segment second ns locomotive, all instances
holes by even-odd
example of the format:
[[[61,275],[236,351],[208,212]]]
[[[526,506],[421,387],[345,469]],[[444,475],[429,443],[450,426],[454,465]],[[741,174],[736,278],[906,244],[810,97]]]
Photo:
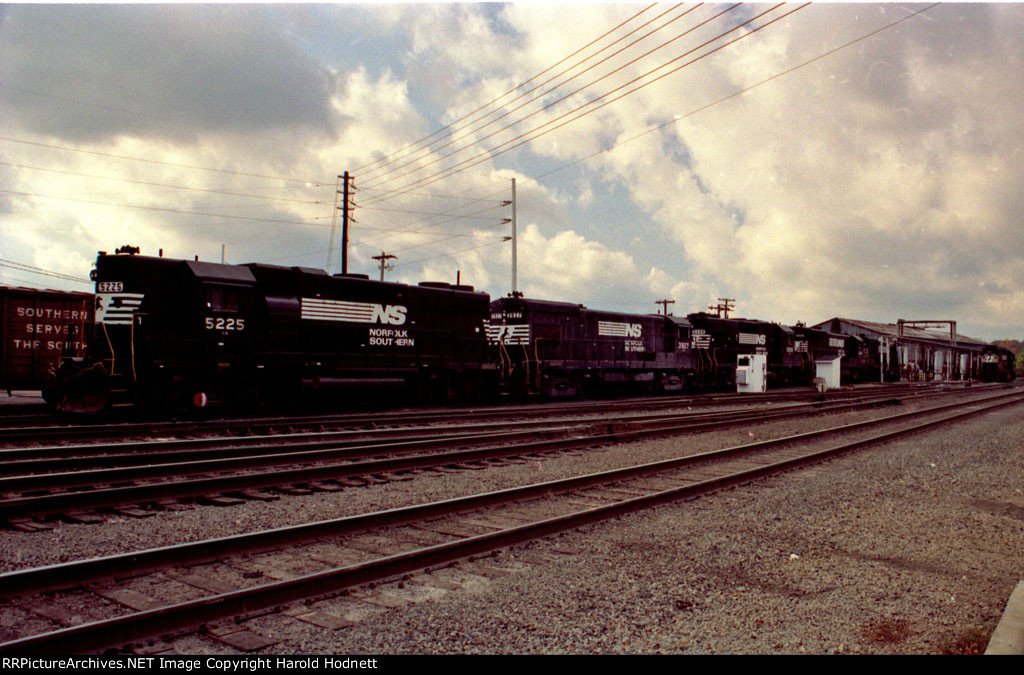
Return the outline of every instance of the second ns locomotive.
[[[515,394],[537,393],[549,396],[571,396],[582,392],[591,393],[617,388],[651,393],[735,386],[739,359],[744,355],[765,355],[767,381],[774,385],[811,385],[815,376],[814,364],[821,359],[839,357],[852,350],[857,356],[845,365],[847,380],[878,378],[877,347],[858,337],[834,334],[801,326],[790,327],[768,322],[695,313],[686,317],[626,314],[592,310],[577,304],[508,297],[492,301],[488,335],[497,348],[502,383]]]

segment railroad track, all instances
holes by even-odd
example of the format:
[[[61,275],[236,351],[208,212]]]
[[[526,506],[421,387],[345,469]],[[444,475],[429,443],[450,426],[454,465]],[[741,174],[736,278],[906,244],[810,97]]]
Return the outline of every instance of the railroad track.
[[[526,421],[479,424],[471,428],[411,429],[291,435],[257,439],[240,438],[119,444],[102,455],[81,455],[95,446],[0,451],[0,463],[6,476],[0,477],[0,519],[21,530],[49,529],[35,519],[57,516],[77,523],[103,519],[94,510],[120,508],[125,515],[140,517],[154,514],[154,509],[179,508],[181,499],[205,499],[221,506],[247,499],[268,500],[274,498],[266,489],[337,491],[367,483],[411,479],[410,472],[440,469],[481,469],[488,463],[511,461],[526,456],[645,437],[711,430],[726,426],[848,410],[897,402],[890,397],[863,397],[856,400],[708,412],[627,415],[610,420]],[[70,469],[101,464],[102,468]]]
[[[107,415],[103,423],[73,421],[55,416],[6,419],[0,415],[0,445],[30,442],[40,444],[70,441],[117,439],[135,437],[234,434],[259,435],[313,429],[319,430],[416,424],[454,423],[501,418],[505,419],[560,415],[599,414],[618,411],[625,407],[654,410],[676,407],[699,407],[741,403],[746,405],[775,402],[843,399],[855,394],[849,390],[830,391],[822,394],[807,388],[755,394],[722,393],[554,403],[493,405],[480,407],[445,408],[294,416],[250,417],[207,420],[138,420]],[[884,392],[896,396],[916,391],[965,389],[962,383],[924,384],[861,385],[856,392]],[[35,422],[31,419],[47,420]]]
[[[742,483],[1023,402],[1024,395],[1017,391],[980,401],[969,401],[766,441],[586,475],[297,526],[8,573],[0,576],[0,612],[11,618],[0,653],[93,652],[157,636],[187,632],[202,624],[261,613],[283,606],[290,617],[320,625],[344,625],[343,621],[305,603],[361,586],[447,565],[456,561],[634,511]],[[241,650],[266,646],[258,634],[237,625],[220,636]]]

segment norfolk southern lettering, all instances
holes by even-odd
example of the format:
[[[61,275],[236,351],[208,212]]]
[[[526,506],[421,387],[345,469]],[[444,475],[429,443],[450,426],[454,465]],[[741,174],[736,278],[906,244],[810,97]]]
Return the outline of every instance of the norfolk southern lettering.
[[[378,324],[400,326],[406,324],[408,308],[402,305],[389,305],[349,301],[340,301],[315,298],[301,298],[301,315],[304,320],[325,321],[349,323]],[[409,329],[377,328],[370,328],[368,338],[370,347],[415,347],[415,340],[409,336]]]
[[[408,330],[404,329],[372,328],[369,331],[369,344],[372,346],[384,346],[411,347],[415,346],[415,340],[408,335]]]

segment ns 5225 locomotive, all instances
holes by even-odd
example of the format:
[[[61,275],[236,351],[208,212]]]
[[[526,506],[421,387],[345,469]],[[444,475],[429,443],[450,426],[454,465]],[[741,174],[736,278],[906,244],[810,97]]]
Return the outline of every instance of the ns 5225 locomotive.
[[[95,332],[87,358],[66,360],[58,374],[61,394],[57,407],[66,411],[91,412],[122,400],[162,409],[223,403],[245,407],[262,400],[276,406],[308,390],[412,387],[426,397],[471,396],[496,386],[497,369],[490,358],[484,325],[490,297],[467,286],[427,283],[418,286],[372,281],[362,275],[329,275],[321,270],[259,264],[229,265],[137,255],[137,249],[123,250],[115,255],[100,252],[93,275],[96,286]]]

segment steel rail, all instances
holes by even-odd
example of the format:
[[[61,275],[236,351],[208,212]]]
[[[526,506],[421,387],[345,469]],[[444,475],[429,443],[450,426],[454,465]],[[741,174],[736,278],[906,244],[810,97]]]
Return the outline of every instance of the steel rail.
[[[33,471],[46,468],[47,461],[59,460],[64,467],[115,460],[123,462],[136,455],[141,463],[156,455],[169,457],[171,461],[180,461],[193,456],[210,457],[221,451],[235,453],[241,450],[259,452],[264,449],[272,453],[284,448],[305,449],[344,447],[358,443],[387,443],[399,438],[414,440],[428,432],[435,438],[447,433],[465,435],[469,428],[478,433],[542,426],[580,424],[590,422],[586,417],[568,420],[523,420],[488,422],[475,422],[457,427],[437,426],[287,433],[262,436],[251,435],[194,439],[162,439],[102,444],[72,445],[0,449],[0,466],[5,470],[15,469]],[[718,411],[688,411],[677,415],[698,419],[705,417],[710,419],[751,409],[743,408]],[[832,402],[789,403],[790,407],[827,405]],[[663,415],[665,413],[635,413],[633,419]]]
[[[51,446],[30,448],[0,449],[0,470],[9,474],[52,471],[52,465],[59,465],[60,470],[106,467],[116,462],[118,466],[135,466],[145,464],[183,462],[198,459],[215,459],[225,457],[243,457],[240,453],[275,454],[284,449],[300,450],[349,448],[358,443],[383,445],[400,438],[412,441],[442,437],[451,427],[440,428],[429,426],[364,430],[328,431],[279,434],[272,436],[239,436],[197,439],[165,439],[97,445]],[[478,433],[497,432],[507,428],[544,427],[560,423],[564,426],[592,423],[587,418],[571,420],[522,420],[498,422],[480,422],[462,426],[450,433],[453,438],[471,428]],[[823,402],[795,403],[774,410],[790,409],[794,410],[838,406],[847,401],[864,403],[898,401],[887,396],[855,395]],[[669,418],[698,420],[704,418],[711,420],[725,419],[731,414],[741,415],[751,411],[750,407],[713,412],[691,411],[670,414]],[[908,394],[903,400],[972,393],[967,390],[945,390]],[[665,414],[651,412],[616,418],[621,421],[651,419]]]
[[[741,483],[868,446],[893,440],[944,424],[1024,401],[1024,395],[1010,400],[805,454],[768,465],[740,471],[723,476],[620,501],[489,533],[382,557],[378,559],[145,611],[0,643],[0,653],[28,653],[49,651],[59,645],[62,652],[96,651],[109,646],[124,644],[152,635],[187,629],[208,621],[246,614],[302,599],[325,597],[350,587],[440,565],[533,539],[726,486]],[[606,481],[605,476],[620,470],[571,479],[415,507],[436,510],[445,504],[447,512],[463,510],[469,505],[452,508],[452,503],[482,500],[491,503],[500,493],[505,500],[510,493],[546,494],[556,489],[578,489],[578,482]],[[371,517],[395,520],[395,511],[343,519],[350,521]],[[652,471],[647,467],[664,464],[658,462],[625,470],[632,473]],[[0,581],[6,582],[18,573],[0,576]]]
[[[348,532],[352,517],[226,538],[199,544],[184,544],[138,553],[96,559],[93,574],[108,572],[112,576],[130,572],[156,568],[164,564],[164,560],[192,563],[214,558],[241,544],[248,550],[260,550],[278,545],[294,536],[297,540]],[[670,469],[695,461],[728,456],[738,453],[816,438],[829,434],[851,431],[882,423],[931,413],[959,405],[973,405],[973,401],[907,413],[808,432],[792,436],[766,440],[638,466],[642,468],[655,466]],[[44,590],[53,586],[37,586],[36,579],[47,579],[46,572],[51,569],[54,574],[43,584],[64,583],[68,578],[64,570],[71,566],[86,570],[87,562],[69,563],[22,572],[0,573],[0,599],[25,590]],[[603,478],[620,478],[637,467],[628,467],[595,474]],[[539,484],[541,491],[552,489],[559,481]],[[93,581],[102,577],[88,576],[76,578],[80,581]],[[517,491],[536,489],[534,485],[512,489]],[[357,518],[381,518],[380,513]],[[415,517],[432,513],[416,510]],[[371,526],[378,523],[374,520],[366,520]],[[572,478],[564,481],[577,481],[582,479]],[[387,521],[379,521],[384,524],[394,524]],[[331,529],[339,524],[341,529]],[[409,507],[415,510],[423,507]]]
[[[712,429],[740,422],[750,422],[751,418],[697,423],[687,421],[680,423],[671,418],[650,422],[608,422],[595,425],[592,433],[570,428],[550,439],[475,449],[323,465],[222,476],[204,477],[138,485],[103,487],[90,490],[0,498],[0,520],[12,521],[29,516],[152,502],[162,500],[200,497],[205,495],[237,492],[286,485],[291,485],[385,473],[403,472],[570,448]],[[39,489],[58,480],[56,473],[0,479],[4,488]],[[768,421],[805,414],[804,410],[770,412],[756,416],[756,421]],[[338,452],[378,455],[385,451],[380,445],[363,448],[349,448]],[[98,479],[95,472],[81,472],[75,485],[95,485]],[[872,401],[838,405],[818,412],[827,412],[878,404]],[[266,462],[266,456],[245,459],[248,466]],[[297,453],[289,453],[284,462],[295,463]],[[201,464],[209,468],[225,460],[212,460]],[[115,470],[114,475],[125,481],[126,473]],[[167,471],[166,467],[154,467],[153,472]],[[1012,392],[980,400],[1010,396]],[[909,415],[928,413],[919,411]]]
[[[271,436],[238,436],[196,439],[164,439],[104,444],[70,445],[0,449],[0,471],[8,474],[52,471],[52,464],[58,463],[61,471],[111,466],[116,462],[118,466],[176,462],[234,456],[243,452],[275,454],[286,448],[295,450],[350,447],[358,443],[387,443],[399,438],[410,440],[427,439],[425,428],[435,438],[446,432],[444,428],[429,426],[383,429],[306,432],[279,434]],[[493,422],[478,422],[462,426],[451,434],[463,434],[470,428],[479,433],[554,424],[549,420],[516,420]],[[889,400],[887,395],[875,396],[867,392],[861,392],[842,398],[804,403],[784,404],[791,408],[833,405],[848,401]],[[966,389],[944,389],[908,394],[904,400],[949,395],[974,393]],[[735,412],[740,413],[748,409],[713,411],[690,411],[673,415],[699,419],[703,416],[712,419]],[[656,416],[663,413],[634,414],[635,419]],[[588,422],[583,420],[565,420],[564,424]]]
[[[518,415],[559,414],[564,411],[587,409],[602,410],[612,404],[605,402],[583,401],[571,403],[550,403],[527,405],[499,405],[453,409],[445,408],[423,411],[377,411],[366,413],[345,413],[291,417],[275,417],[198,420],[157,421],[34,427],[25,429],[0,429],[0,441],[31,439],[50,433],[55,436],[101,436],[112,434],[123,436],[133,434],[218,431],[238,428],[253,429],[267,428],[271,429],[332,424],[342,425],[385,424],[417,422],[432,422],[440,420],[458,421],[496,415]],[[685,397],[626,399],[626,403],[657,406],[681,404],[687,405],[716,404],[721,402],[722,396],[704,396]],[[809,392],[801,392],[801,396],[814,395]]]
[[[114,451],[100,455],[64,457],[59,453],[61,446],[47,448],[46,457],[25,459],[16,450],[9,455],[0,450],[0,466],[9,476],[0,478],[0,492],[6,491],[4,480],[27,477],[32,473],[41,474],[58,466],[61,471],[44,475],[72,475],[76,473],[117,476],[114,472],[123,471],[122,475],[132,478],[131,470],[138,469],[140,477],[146,476],[151,468],[163,466],[185,469],[192,465],[199,470],[213,462],[264,458],[268,464],[278,458],[294,456],[301,462],[303,456],[316,457],[319,453],[328,456],[335,451],[379,449],[383,452],[454,445],[491,440],[511,440],[544,432],[529,428],[501,431],[510,427],[544,427],[553,432],[580,425],[571,423],[558,425],[551,422],[535,421],[521,424],[509,423],[482,426],[472,430],[451,428],[428,430],[417,428],[402,430],[381,430],[375,433],[341,432],[260,437],[257,441],[235,437],[224,439],[182,442],[184,446],[176,446],[176,442],[153,442],[148,453],[142,445],[132,444],[125,453],[120,446],[106,446]],[[82,446],[77,446],[72,452],[77,453]]]
[[[677,405],[699,406],[716,405],[741,401],[752,403],[810,398],[825,400],[850,395],[845,391],[827,392],[823,395],[811,390],[770,392],[763,394],[712,393],[683,396],[667,396],[621,399],[610,401],[581,401],[569,403],[547,403],[524,405],[496,405],[455,409],[448,408],[423,411],[348,413],[294,417],[276,417],[150,422],[118,422],[107,424],[59,425],[24,428],[0,428],[0,444],[42,438],[93,438],[114,435],[118,436],[169,433],[204,433],[238,429],[272,429],[330,425],[386,424],[448,420],[454,421],[499,415],[552,415],[583,410],[598,412],[617,409],[625,404],[655,408]],[[949,388],[949,383],[935,384],[890,384],[870,387],[897,393],[938,386]]]
[[[540,495],[555,491],[565,491],[648,473],[675,469],[693,463],[820,438],[827,435],[850,432],[959,407],[974,406],[1008,398],[1004,395],[980,401],[962,402],[778,438],[600,472],[426,504],[270,530],[93,559],[0,574],[0,600],[28,591],[48,590],[68,583],[69,579],[82,583],[160,568],[170,562],[193,564],[213,559],[241,548],[250,552],[268,549],[282,544],[427,518],[461,510]],[[1012,399],[955,415],[935,423],[929,422],[910,428],[918,429],[1024,401],[1024,394],[1015,394]]]
[[[386,450],[400,438],[411,448],[418,441],[429,447],[431,440],[441,443],[449,441],[475,440],[487,434],[497,435],[510,428],[516,431],[502,436],[511,440],[527,429],[540,427],[544,431],[595,425],[589,417],[563,420],[522,420],[471,424],[458,427],[413,427],[388,429],[290,433],[271,436],[237,436],[222,438],[139,441],[101,445],[54,446],[0,450],[0,471],[15,476],[52,471],[56,465],[60,473],[69,474],[69,469],[83,470],[93,468],[106,469],[159,464],[228,458],[243,459],[246,454],[274,456],[286,451],[331,450],[361,446],[379,445]],[[745,408],[716,411],[691,411],[670,414],[650,412],[629,414],[614,419],[620,423],[666,420],[719,421],[744,420],[779,411],[820,411],[845,408],[848,400],[854,405],[872,405],[900,402],[888,396],[862,396],[825,402],[789,403],[777,408]],[[951,391],[912,395],[913,398],[946,395]]]
[[[69,488],[107,484],[165,475],[174,469],[208,473],[217,469],[230,470],[256,466],[349,458],[349,463],[191,479],[40,495],[0,498],[0,519],[10,520],[65,511],[144,503],[175,498],[183,498],[384,473],[447,466],[637,438],[707,430],[750,421],[764,422],[811,413],[829,413],[888,402],[892,399],[870,399],[824,407],[819,404],[806,404],[775,411],[740,411],[711,415],[717,419],[696,422],[686,415],[662,417],[640,421],[626,419],[557,428],[551,432],[553,437],[546,440],[405,457],[357,461],[368,456],[415,451],[427,447],[448,446],[452,439],[418,441],[384,445],[358,446],[335,450],[319,450],[201,461],[178,465],[170,464],[59,474],[43,474],[0,478],[0,490],[6,493],[35,491],[57,486]],[[486,442],[511,441],[524,437],[536,438],[536,430],[521,433],[491,434],[474,438],[469,436],[458,439],[461,444],[478,440]]]

